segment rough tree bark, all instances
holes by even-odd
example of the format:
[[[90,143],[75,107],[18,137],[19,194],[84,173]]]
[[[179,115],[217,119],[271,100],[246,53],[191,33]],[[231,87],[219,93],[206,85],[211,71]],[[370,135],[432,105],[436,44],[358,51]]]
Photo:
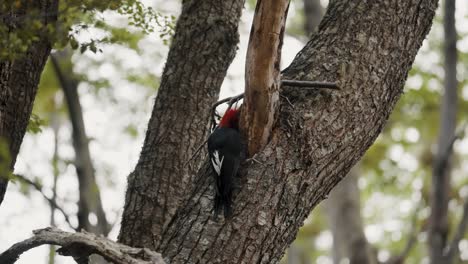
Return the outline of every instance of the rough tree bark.
[[[13,170],[23,137],[29,120],[40,77],[46,61],[51,49],[51,43],[45,32],[41,31],[33,33],[39,39],[29,47],[26,53],[20,56],[14,60],[0,59],[0,138],[3,144],[10,154],[0,156],[0,163],[3,169],[0,175],[0,204],[2,203],[6,190],[8,182],[8,169],[13,172]],[[15,32],[16,29],[21,28],[21,17],[35,10],[41,13],[56,14],[58,6],[58,0],[40,0],[36,1],[22,1],[17,7],[12,5],[10,9],[0,9],[0,22],[8,27],[9,32]],[[55,15],[41,17],[39,20],[44,26],[55,23],[56,19]],[[1,36],[7,38],[9,36]]]
[[[153,111],[149,122],[144,145],[138,162],[135,169],[128,179],[128,185],[119,241],[131,245],[145,245],[152,248],[158,248],[164,231],[172,220],[178,207],[183,201],[195,179],[194,175],[203,161],[197,158],[191,164],[186,164],[200,144],[205,141],[208,131],[208,123],[211,105],[217,100],[220,87],[226,74],[227,69],[234,57],[239,37],[237,31],[243,0],[228,1],[222,0],[204,0],[202,1],[184,1],[182,11],[176,26],[176,31],[167,60]]]
[[[457,35],[455,25],[455,0],[446,0],[444,3],[444,69],[445,74],[444,83],[444,93],[442,101],[441,110],[440,129],[437,147],[437,151],[433,166],[431,194],[431,212],[429,228],[429,238],[428,242],[430,258],[430,263],[434,264],[443,263],[447,263],[444,254],[444,250],[447,244],[448,226],[448,207],[450,187],[450,178],[451,169],[449,157],[451,153],[453,141],[455,136],[457,105],[457,81],[456,77],[457,51],[456,45],[457,39]],[[449,164],[443,165],[445,160]]]
[[[178,25],[138,165],[130,176],[119,241],[134,246],[143,246],[155,249],[172,263],[275,263],[279,260],[312,208],[326,196],[363,154],[380,132],[401,93],[408,72],[419,48],[430,28],[437,4],[437,0],[381,1],[332,1],[318,32],[283,73],[284,79],[339,81],[341,92],[319,91],[302,88],[283,87],[280,93],[280,110],[269,141],[264,150],[242,164],[237,190],[234,194],[233,218],[216,220],[212,217],[213,181],[210,168],[202,157],[186,168],[182,166],[205,136],[210,104],[215,98],[216,89],[206,89],[203,80],[221,82],[236,46],[222,43],[235,43],[237,39],[236,27],[242,1],[231,2],[211,0],[199,2],[185,1]],[[214,44],[217,48],[215,54],[209,55]],[[216,20],[217,27],[211,27]]]
[[[84,122],[83,113],[78,93],[78,82],[73,77],[73,73],[70,66],[71,62],[70,54],[63,53],[59,55],[53,53],[50,57],[52,64],[57,76],[61,87],[64,93],[68,111],[72,127],[72,140],[75,153],[75,159],[74,164],[76,171],[79,185],[78,218],[78,230],[82,229],[97,234],[102,234],[106,236],[110,230],[102,204],[99,188],[96,181],[95,172],[89,148],[89,140],[87,136]],[[95,214],[98,223],[94,226],[89,220],[90,214]],[[64,67],[66,63],[68,67]],[[65,63],[60,63],[60,60]]]
[[[360,193],[358,186],[359,170],[356,165],[350,172],[343,181],[340,182],[330,193],[329,197],[324,204],[333,238],[332,256],[334,264],[339,264],[344,259],[348,259],[351,264],[358,263],[360,264],[373,263],[375,259],[364,233],[364,229],[361,216]],[[319,0],[304,0],[305,28],[308,35],[310,36],[316,31],[324,13],[324,9],[321,5]]]

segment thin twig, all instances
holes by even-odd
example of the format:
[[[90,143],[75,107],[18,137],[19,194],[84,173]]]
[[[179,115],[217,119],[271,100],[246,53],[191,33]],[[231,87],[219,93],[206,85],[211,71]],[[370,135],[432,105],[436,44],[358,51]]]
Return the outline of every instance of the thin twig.
[[[435,168],[439,173],[439,174],[444,172],[446,168],[453,149],[454,144],[457,140],[462,138],[467,127],[468,123],[463,123],[465,124],[461,125],[457,132],[453,137],[449,143],[449,144],[436,164],[436,168]]]
[[[340,88],[336,83],[324,82],[313,81],[295,80],[281,80],[281,84],[284,85],[298,87],[309,88],[322,89],[320,88],[327,89],[340,90]]]
[[[288,97],[281,95],[281,97],[285,99],[291,107],[292,108],[294,109],[295,108],[293,104],[291,102]]]
[[[243,93],[236,96],[228,97],[221,100],[220,100],[214,104],[213,104],[211,112],[211,131],[212,131],[216,128],[217,124],[216,121],[216,117],[217,113],[216,108],[220,105],[224,103],[228,103],[228,111],[232,106],[233,104],[240,100],[244,97],[244,93]]]
[[[230,110],[234,104],[238,103],[238,101],[244,98],[244,93],[240,94],[236,96],[232,97],[231,98],[228,102],[228,106],[227,110]]]
[[[50,198],[45,194],[44,194],[42,186],[38,183],[34,182],[31,180],[22,175],[16,174],[15,173],[14,177],[19,180],[31,186],[39,192],[44,198],[44,199],[48,201],[49,205],[55,209],[59,210],[63,215],[65,220],[68,224],[73,230],[77,230],[73,225],[70,220],[69,217],[65,211],[57,204],[55,200]]]
[[[459,223],[454,236],[452,240],[445,251],[447,253],[443,254],[448,258],[448,262],[446,263],[453,263],[453,259],[458,253],[458,247],[459,243],[463,238],[468,226],[468,199],[466,199],[464,203],[463,210],[463,214],[461,219]]]
[[[221,100],[212,105],[210,118],[211,122],[210,127],[210,131],[214,131],[215,130],[217,126],[216,117],[220,117],[216,109],[221,104],[225,103],[229,104],[227,110],[231,109],[232,105],[236,103],[244,97],[244,93],[238,95],[230,97],[225,98]],[[188,165],[197,155],[204,145],[207,143],[208,139],[206,139],[196,150],[192,156],[190,158],[184,165],[184,167]]]

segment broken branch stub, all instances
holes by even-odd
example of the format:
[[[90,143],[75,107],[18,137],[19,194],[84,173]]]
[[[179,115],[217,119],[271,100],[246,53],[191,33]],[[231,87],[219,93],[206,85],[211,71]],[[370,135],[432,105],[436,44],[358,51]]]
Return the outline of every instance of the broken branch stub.
[[[246,79],[244,106],[241,121],[241,129],[248,143],[248,155],[252,156],[265,146],[268,141],[275,118],[279,99],[281,49],[284,35],[285,25],[289,4],[289,0],[281,0],[277,1],[269,0],[259,0],[257,3],[248,46],[245,73],[245,81]]]

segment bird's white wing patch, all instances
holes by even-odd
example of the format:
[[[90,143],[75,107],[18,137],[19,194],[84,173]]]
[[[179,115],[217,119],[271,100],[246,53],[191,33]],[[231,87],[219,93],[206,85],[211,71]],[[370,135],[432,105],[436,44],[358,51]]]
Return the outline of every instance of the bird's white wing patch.
[[[224,158],[224,156],[220,157],[222,158],[220,160],[219,153],[217,150],[215,150],[212,155],[211,162],[213,166],[213,167],[218,175],[218,177],[221,173],[221,169]]]

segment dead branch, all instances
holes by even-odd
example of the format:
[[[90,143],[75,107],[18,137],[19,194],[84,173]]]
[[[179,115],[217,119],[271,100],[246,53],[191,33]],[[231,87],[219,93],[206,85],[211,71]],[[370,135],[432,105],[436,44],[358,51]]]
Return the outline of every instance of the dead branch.
[[[243,132],[248,143],[248,155],[252,156],[265,146],[268,141],[278,108],[279,101],[280,75],[281,50],[285,28],[285,24],[289,6],[289,0],[282,0],[278,1],[257,1],[254,18],[252,25],[247,54],[245,73],[245,93],[244,108],[241,115],[241,131]]]
[[[453,263],[453,259],[458,253],[458,245],[460,241],[463,237],[468,225],[468,199],[464,204],[463,216],[457,228],[455,235],[450,243],[446,244],[445,248],[442,253],[444,259],[449,263]],[[441,155],[436,162],[434,170],[441,175],[445,171],[449,163],[450,158],[453,152],[453,148],[454,144],[457,140],[462,139],[465,133],[468,123],[465,122],[458,128],[456,133],[450,140],[445,150],[443,150]]]
[[[88,259],[91,254],[97,254],[101,256],[111,263],[120,264],[161,264],[165,263],[160,254],[145,248],[133,248],[110,240],[104,237],[95,235],[91,233],[85,232],[71,233],[62,231],[56,228],[50,227],[45,229],[33,230],[34,236],[30,238],[15,244],[0,255],[0,263],[5,264],[12,264],[16,262],[21,254],[33,248],[46,244],[62,246],[56,251],[63,256],[71,256],[79,263],[87,263]]]
[[[327,89],[340,90],[340,88],[336,83],[324,82],[313,81],[293,80],[281,80],[281,84],[284,86],[302,87],[305,88],[322,88]]]
[[[15,173],[14,178],[19,180],[31,186],[39,192],[49,204],[52,208],[56,209],[61,212],[64,217],[64,218],[67,223],[72,229],[76,230],[76,227],[72,224],[68,215],[64,210],[64,209],[59,206],[54,199],[53,199],[49,197],[43,192],[43,188],[40,184],[33,181],[22,175],[16,174]]]

